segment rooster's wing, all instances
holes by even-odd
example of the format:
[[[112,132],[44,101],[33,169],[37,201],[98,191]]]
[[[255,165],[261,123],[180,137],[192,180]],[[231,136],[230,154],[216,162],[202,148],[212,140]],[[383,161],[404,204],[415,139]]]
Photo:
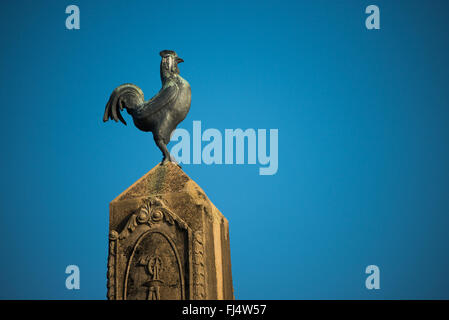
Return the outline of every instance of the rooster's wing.
[[[141,118],[145,118],[150,117],[154,114],[167,107],[175,103],[178,97],[179,93],[179,89],[177,84],[173,82],[169,82],[164,85],[158,93],[151,99],[138,106],[134,111],[134,116]]]

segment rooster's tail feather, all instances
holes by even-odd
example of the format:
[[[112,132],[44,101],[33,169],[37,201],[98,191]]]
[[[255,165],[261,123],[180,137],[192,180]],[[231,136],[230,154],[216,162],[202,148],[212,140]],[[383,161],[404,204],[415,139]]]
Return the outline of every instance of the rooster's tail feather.
[[[105,109],[103,120],[105,122],[111,119],[117,122],[119,120],[126,125],[126,121],[124,120],[120,112],[125,108],[129,111],[135,109],[136,107],[144,102],[144,96],[142,90],[138,86],[131,84],[124,84],[116,88],[115,88],[110,97]]]

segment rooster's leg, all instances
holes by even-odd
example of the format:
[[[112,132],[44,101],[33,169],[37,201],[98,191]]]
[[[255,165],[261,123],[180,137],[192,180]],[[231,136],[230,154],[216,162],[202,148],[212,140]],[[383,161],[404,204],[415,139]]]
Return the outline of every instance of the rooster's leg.
[[[169,161],[171,161],[171,156],[163,139],[159,138],[155,138],[154,141],[155,139],[156,144],[163,154],[163,157],[162,164],[164,164]]]

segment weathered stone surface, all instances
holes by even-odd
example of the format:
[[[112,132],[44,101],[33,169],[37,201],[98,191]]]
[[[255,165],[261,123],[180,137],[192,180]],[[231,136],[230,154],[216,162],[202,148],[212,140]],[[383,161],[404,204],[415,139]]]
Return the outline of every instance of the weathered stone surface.
[[[110,233],[108,267],[108,299],[162,299],[166,300],[189,299],[234,299],[231,270],[229,232],[228,221],[211,202],[201,188],[176,165],[170,162],[155,167],[110,203]]]

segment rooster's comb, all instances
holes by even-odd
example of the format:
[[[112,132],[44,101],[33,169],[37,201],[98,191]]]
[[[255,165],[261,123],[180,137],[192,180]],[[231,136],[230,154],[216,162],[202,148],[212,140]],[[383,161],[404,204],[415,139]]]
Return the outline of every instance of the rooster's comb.
[[[160,52],[160,56],[163,57],[167,56],[168,55],[176,55],[176,52],[171,50],[164,50]]]

